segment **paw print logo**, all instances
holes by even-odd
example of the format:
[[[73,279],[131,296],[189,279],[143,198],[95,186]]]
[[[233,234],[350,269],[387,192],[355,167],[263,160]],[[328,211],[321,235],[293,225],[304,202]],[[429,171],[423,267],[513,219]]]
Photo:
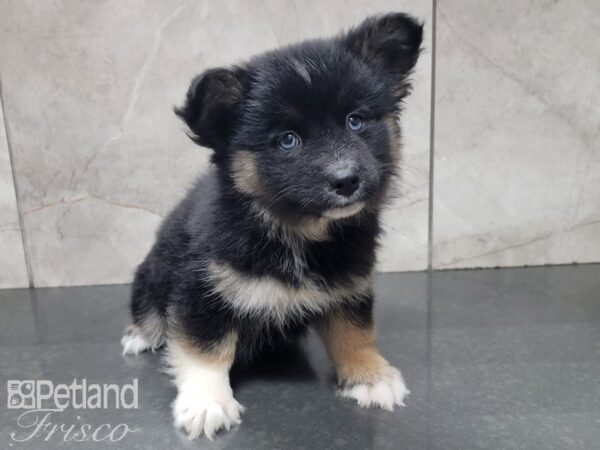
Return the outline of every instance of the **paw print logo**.
[[[35,407],[35,397],[34,380],[7,380],[7,407],[10,409],[30,409]]]

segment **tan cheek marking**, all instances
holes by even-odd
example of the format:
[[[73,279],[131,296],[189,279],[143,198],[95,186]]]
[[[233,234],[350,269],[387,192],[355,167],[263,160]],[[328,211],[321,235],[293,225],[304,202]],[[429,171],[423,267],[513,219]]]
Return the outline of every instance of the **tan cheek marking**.
[[[404,98],[408,96],[412,93],[413,88],[411,83],[405,80],[406,81],[401,82],[395,89],[395,93],[398,98]]]
[[[389,135],[392,161],[395,165],[399,162],[400,158],[400,150],[401,146],[400,137],[400,127],[399,127],[396,115],[392,114],[384,117],[384,122],[387,126]]]
[[[371,383],[379,378],[384,368],[388,366],[387,362],[380,354],[376,346],[373,326],[361,327],[352,322],[339,313],[333,313],[318,325],[317,329],[323,340],[336,369],[339,384]]]
[[[241,150],[236,153],[233,159],[232,166],[232,170],[234,183],[238,190],[244,193],[254,196],[259,195],[265,191],[261,184],[254,155],[250,152],[246,150]]]

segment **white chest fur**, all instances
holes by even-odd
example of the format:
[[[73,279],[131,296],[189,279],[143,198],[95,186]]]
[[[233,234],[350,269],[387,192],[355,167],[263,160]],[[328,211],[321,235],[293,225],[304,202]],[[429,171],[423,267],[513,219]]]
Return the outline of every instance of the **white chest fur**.
[[[302,316],[306,314],[321,312],[334,305],[343,302],[350,302],[364,295],[370,290],[372,282],[371,276],[357,277],[347,284],[322,289],[309,281],[300,287],[292,287],[270,276],[254,277],[241,273],[229,265],[210,262],[208,266],[210,281],[213,286],[214,292],[220,294],[224,300],[231,305],[239,315],[253,315],[261,317],[267,317],[280,323],[284,322],[291,316]]]

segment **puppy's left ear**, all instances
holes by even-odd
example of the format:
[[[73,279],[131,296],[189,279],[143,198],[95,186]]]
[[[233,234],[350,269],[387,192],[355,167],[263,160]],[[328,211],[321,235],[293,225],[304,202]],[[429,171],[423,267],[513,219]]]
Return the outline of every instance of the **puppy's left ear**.
[[[408,86],[405,80],[412,70],[417,61],[421,48],[423,33],[423,25],[410,16],[403,13],[394,13],[386,15],[370,17],[357,27],[349,31],[343,38],[343,42],[356,56],[377,69],[385,72],[398,81],[399,93],[403,97],[408,91]]]

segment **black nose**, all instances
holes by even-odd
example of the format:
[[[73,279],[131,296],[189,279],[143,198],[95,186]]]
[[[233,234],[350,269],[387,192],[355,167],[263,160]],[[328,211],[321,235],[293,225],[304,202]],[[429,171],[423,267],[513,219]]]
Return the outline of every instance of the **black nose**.
[[[337,194],[348,197],[352,195],[358,188],[360,183],[360,179],[358,175],[354,173],[347,174],[349,173],[339,174],[340,173],[330,175],[328,180],[331,186]]]

